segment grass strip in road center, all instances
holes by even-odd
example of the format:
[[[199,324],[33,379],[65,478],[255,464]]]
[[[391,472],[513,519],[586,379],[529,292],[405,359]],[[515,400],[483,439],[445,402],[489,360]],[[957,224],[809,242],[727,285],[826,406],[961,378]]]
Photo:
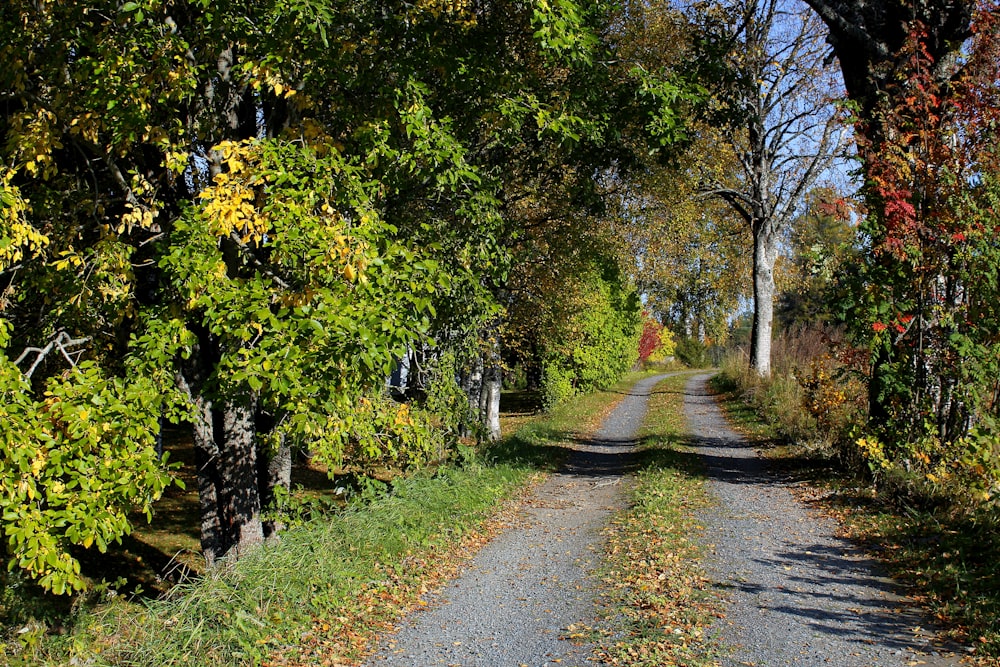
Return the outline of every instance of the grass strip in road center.
[[[711,502],[700,461],[688,447],[683,408],[684,388],[689,375],[670,377],[657,385],[649,399],[647,414],[640,437],[641,467],[630,490],[629,508],[614,518],[606,531],[608,555],[602,574],[609,590],[605,596],[607,628],[598,633],[575,630],[598,645],[595,656],[602,664],[641,667],[706,666],[715,664],[706,630],[722,608],[698,562],[705,552],[700,533],[702,529],[696,515]]]

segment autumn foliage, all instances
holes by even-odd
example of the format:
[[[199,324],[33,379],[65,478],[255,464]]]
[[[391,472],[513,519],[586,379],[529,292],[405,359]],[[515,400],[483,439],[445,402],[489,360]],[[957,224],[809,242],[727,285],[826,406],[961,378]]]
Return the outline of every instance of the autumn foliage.
[[[639,340],[639,362],[643,363],[654,362],[661,362],[673,355],[675,344],[672,333],[652,316],[648,311],[643,311],[642,329]]]
[[[927,46],[928,33],[922,24],[914,23],[899,63],[900,74],[886,96],[888,101],[877,118],[859,123],[860,147],[865,167],[865,196],[870,211],[861,226],[865,257],[846,311],[856,339],[872,351],[867,368],[872,435],[857,441],[877,472],[899,465],[920,471],[928,482],[973,489],[980,501],[993,501],[1000,475],[995,456],[1000,436],[997,419],[1000,406],[1000,297],[997,279],[1000,268],[997,209],[1000,193],[997,134],[1000,117],[1000,35],[995,2],[982,3],[974,23],[974,36],[960,71],[944,80]]]

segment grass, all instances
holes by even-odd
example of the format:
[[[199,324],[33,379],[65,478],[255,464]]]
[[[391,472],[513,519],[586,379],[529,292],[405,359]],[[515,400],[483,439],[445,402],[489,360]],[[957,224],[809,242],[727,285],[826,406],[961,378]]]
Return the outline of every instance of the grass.
[[[842,466],[832,454],[791,442],[742,400],[737,390],[724,383],[715,385],[722,393],[724,407],[733,424],[757,442],[770,459],[808,485],[799,497],[838,519],[846,535],[861,544],[882,561],[893,578],[901,583],[910,598],[925,608],[945,641],[961,646],[972,663],[983,666],[1000,664],[1000,537],[1000,526],[996,515],[969,512],[945,503],[912,503],[900,495],[882,492],[870,479]]]
[[[423,605],[422,596],[445,579],[504,523],[505,511],[541,471],[553,468],[564,455],[564,444],[595,428],[639,375],[632,375],[614,389],[579,398],[554,412],[528,421],[514,434],[483,454],[480,460],[462,465],[448,465],[393,481],[393,492],[320,518],[283,533],[279,542],[268,544],[203,576],[174,586],[164,598],[140,603],[119,597],[88,612],[81,612],[75,625],[58,634],[37,625],[0,648],[10,665],[56,665],[71,664],[147,666],[223,664],[286,667],[297,665],[355,665],[362,659],[378,632],[388,629],[406,610]]]
[[[869,490],[854,488],[842,492],[831,498],[832,511],[840,517],[849,535],[866,546],[887,564],[893,576],[906,587],[911,597],[931,612],[934,620],[942,629],[946,638],[967,647],[976,665],[1000,665],[1000,570],[996,567],[1000,559],[1000,531],[994,520],[965,515],[960,517],[943,508],[929,509],[907,508],[885,502]]]
[[[705,550],[698,537],[703,527],[697,522],[697,512],[710,504],[702,466],[688,448],[683,411],[683,388],[688,376],[677,376],[660,383],[651,395],[640,441],[641,468],[630,491],[629,508],[613,520],[606,531],[609,555],[602,574],[610,590],[607,596],[609,630],[595,635],[598,648],[595,657],[604,664],[641,667],[700,666],[715,665],[712,645],[705,632],[722,608],[699,564]]]

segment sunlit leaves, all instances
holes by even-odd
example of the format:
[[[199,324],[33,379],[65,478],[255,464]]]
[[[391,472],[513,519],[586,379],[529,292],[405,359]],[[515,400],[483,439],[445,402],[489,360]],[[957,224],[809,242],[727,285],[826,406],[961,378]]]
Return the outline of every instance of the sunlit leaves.
[[[434,437],[426,422],[397,421],[389,407],[367,410],[382,403],[364,396],[378,390],[394,359],[428,330],[435,292],[449,284],[434,258],[391,240],[392,229],[375,207],[379,184],[365,179],[364,171],[338,151],[282,141],[255,140],[218,146],[225,169],[205,192],[201,206],[177,222],[174,246],[161,262],[193,327],[205,328],[219,344],[221,353],[206,391],[223,396],[252,391],[267,408],[287,415],[281,429],[299,443],[307,443],[321,459],[340,465],[370,466],[387,459],[409,460],[431,450]],[[144,338],[144,354],[155,354],[157,339]],[[236,199],[242,211],[227,218],[226,206]]]
[[[595,35],[585,28],[585,8],[572,0],[535,0],[532,23],[535,30],[534,36],[544,48],[569,62],[578,61],[589,63],[593,56],[593,52],[598,43]]]
[[[48,238],[36,229],[28,222],[27,215],[28,204],[23,197],[19,188],[12,184],[14,171],[0,166],[0,273],[19,261],[27,254],[36,251],[48,244]],[[0,301],[0,312],[4,309]]]
[[[67,379],[51,378],[42,399],[31,399],[22,372],[0,353],[0,501],[9,566],[23,569],[43,586],[58,593],[80,590],[87,585],[80,573],[80,565],[69,552],[71,545],[96,546],[101,552],[131,530],[129,514],[137,510],[147,513],[170,481],[152,446],[158,429],[157,415],[148,409],[149,400],[156,395],[150,383],[105,378],[92,363],[81,364]]]

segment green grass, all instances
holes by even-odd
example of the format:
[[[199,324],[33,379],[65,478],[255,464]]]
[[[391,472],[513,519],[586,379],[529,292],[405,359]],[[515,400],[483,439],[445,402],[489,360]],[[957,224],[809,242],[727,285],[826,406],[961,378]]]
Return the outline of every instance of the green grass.
[[[599,645],[595,656],[606,664],[651,667],[681,665],[692,667],[714,665],[714,649],[705,631],[722,607],[698,563],[705,553],[698,538],[702,528],[695,515],[711,502],[705,487],[703,468],[696,455],[685,446],[688,441],[683,413],[683,387],[689,377],[680,375],[661,382],[651,395],[641,437],[641,468],[631,489],[629,508],[614,519],[607,530],[608,558],[601,575],[610,588],[607,598],[609,628],[593,637]]]
[[[498,522],[490,521],[543,470],[552,469],[564,455],[563,445],[598,425],[638,375],[632,375],[615,388],[580,398],[548,415],[534,419],[474,461],[462,466],[451,465],[393,480],[392,493],[315,520],[285,532],[278,542],[266,545],[198,579],[173,587],[166,598],[142,604],[119,599],[86,613],[64,634],[46,634],[41,626],[11,638],[0,650],[10,665],[49,665],[76,664],[145,666],[190,665],[356,665],[376,633],[387,628],[407,610],[422,605],[421,596],[450,575],[458,565],[488,539]]]

